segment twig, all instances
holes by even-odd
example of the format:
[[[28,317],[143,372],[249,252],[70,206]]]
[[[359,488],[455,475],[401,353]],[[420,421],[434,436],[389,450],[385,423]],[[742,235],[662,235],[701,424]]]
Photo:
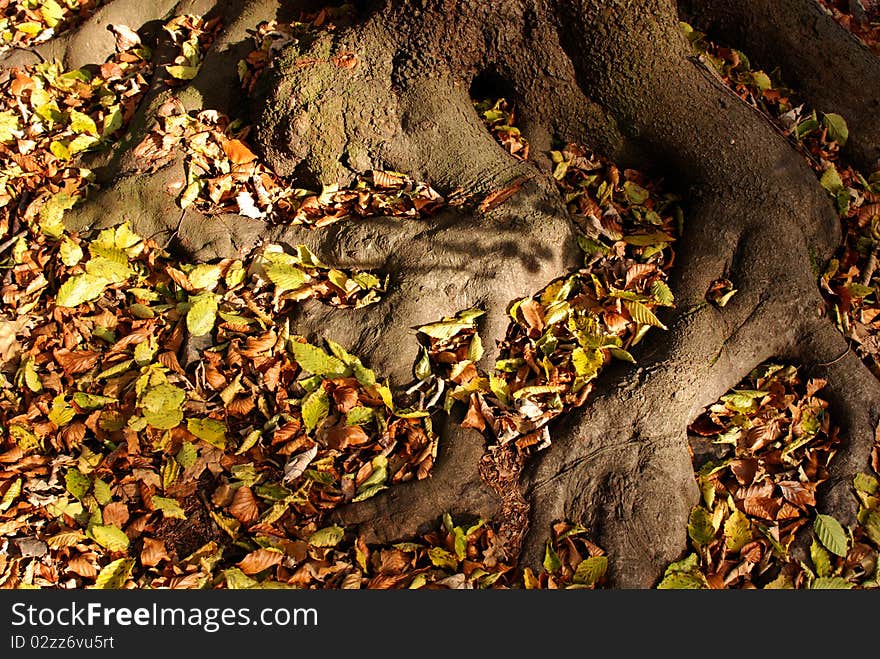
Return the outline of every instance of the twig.
[[[848,344],[846,350],[839,356],[833,360],[829,362],[821,362],[816,364],[817,366],[824,367],[830,366],[835,364],[839,362],[843,359],[850,353],[851,349],[850,343]]]
[[[875,247],[870,254],[864,270],[862,276],[860,283],[864,286],[869,286],[872,278],[878,266],[878,247]]]

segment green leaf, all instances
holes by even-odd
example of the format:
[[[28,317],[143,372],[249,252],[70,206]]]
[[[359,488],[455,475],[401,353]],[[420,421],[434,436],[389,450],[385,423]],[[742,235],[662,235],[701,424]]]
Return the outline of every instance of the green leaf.
[[[571,354],[572,364],[579,379],[588,380],[594,378],[602,367],[604,363],[604,355],[602,350],[598,349],[593,349],[586,351],[580,347],[576,347]]]
[[[466,358],[472,362],[476,362],[480,360],[484,353],[482,342],[478,333],[475,332],[468,347]]]
[[[510,396],[509,386],[506,380],[492,373],[490,373],[489,380],[490,388],[493,393],[499,400],[502,404],[507,405],[509,404]]]
[[[446,340],[450,339],[463,331],[472,327],[472,323],[454,319],[427,324],[416,328],[418,332],[423,333],[433,338],[441,340]]]
[[[312,534],[308,539],[308,543],[316,547],[334,547],[341,541],[344,535],[344,529],[337,525],[333,525],[321,529]]]
[[[95,122],[90,116],[73,109],[70,110],[70,130],[77,134],[87,134],[96,137],[99,135]]]
[[[814,522],[814,530],[822,545],[832,553],[838,556],[846,557],[848,548],[848,541],[847,536],[843,528],[837,520],[833,517],[828,515],[818,514]]]
[[[862,285],[854,282],[847,285],[847,290],[853,298],[864,298],[874,293],[875,289],[872,287]]]
[[[85,151],[99,143],[99,138],[88,134],[80,134],[67,145],[69,152],[72,155]]]
[[[623,190],[626,197],[630,204],[637,205],[642,205],[649,199],[650,193],[646,189],[631,181],[625,181],[623,185]]]
[[[690,537],[697,545],[705,545],[714,540],[716,531],[711,514],[704,508],[700,506],[695,506],[690,513],[687,530]]]
[[[135,563],[135,559],[131,558],[120,558],[110,563],[103,568],[97,576],[93,589],[105,589],[112,590],[121,589],[127,581]]]
[[[249,589],[259,585],[258,581],[246,575],[238,567],[233,567],[222,571],[227,588],[232,590],[243,589]]]
[[[373,408],[361,405],[359,405],[352,408],[346,415],[346,425],[363,425],[374,419],[374,412]]]
[[[221,274],[221,269],[219,265],[213,264],[200,264],[191,270],[187,275],[190,282],[195,289],[213,290],[218,284]]]
[[[87,273],[70,277],[59,289],[56,298],[56,305],[61,307],[74,308],[85,302],[100,298],[109,282],[106,278]]]
[[[839,174],[834,166],[830,165],[823,173],[820,179],[820,183],[829,193],[836,195],[838,191],[842,190],[844,186]]]
[[[89,530],[91,537],[100,545],[110,551],[126,551],[129,546],[129,539],[125,533],[118,527],[114,525],[93,525]]]
[[[633,300],[624,300],[624,304],[634,321],[642,325],[654,326],[666,330],[668,329],[649,308],[640,302]]]
[[[82,392],[75,392],[72,398],[73,402],[80,408],[84,410],[89,410],[98,409],[108,404],[117,402],[116,398],[94,394],[90,394]]]
[[[49,148],[50,152],[57,158],[60,160],[65,161],[69,160],[71,156],[70,149],[62,143],[58,141],[52,141]],[[2,128],[0,128],[0,134],[2,134]]]
[[[581,561],[577,567],[572,581],[577,584],[588,585],[595,585],[605,575],[608,565],[608,556],[594,556]]]
[[[67,237],[66,236],[59,246],[59,252],[62,262],[65,266],[72,267],[81,261],[83,257],[83,252],[80,246]]]
[[[419,358],[414,367],[414,374],[417,380],[424,380],[432,374],[432,368],[430,358],[428,353],[424,346],[419,346]]]
[[[668,285],[663,281],[658,279],[653,282],[651,286],[651,295],[658,304],[662,306],[668,306],[670,307],[674,305],[674,296]]]
[[[841,115],[833,113],[825,113],[821,119],[826,128],[830,138],[835,141],[841,146],[845,145],[849,136],[848,126],[845,120]]]
[[[327,393],[323,386],[317,389],[306,396],[301,403],[301,413],[307,432],[314,430],[323,419],[325,419],[329,412],[329,398]]]
[[[124,122],[123,113],[119,103],[111,107],[103,119],[103,124],[101,134],[101,139],[106,139],[122,127]]]
[[[209,334],[213,329],[216,322],[216,318],[218,306],[219,296],[209,292],[207,292],[190,298],[191,305],[186,317],[187,329],[194,336],[201,336]]]
[[[371,387],[377,384],[377,380],[374,371],[364,366],[360,362],[356,362],[352,366],[354,374],[359,384],[364,387]]]
[[[841,577],[818,577],[810,585],[810,589],[843,589],[847,590],[853,588],[853,584]]]
[[[186,469],[195,463],[198,458],[198,450],[194,444],[189,442],[184,442],[178,452],[175,456],[175,460],[179,463],[182,468]]]
[[[366,487],[362,486],[358,488],[358,492],[352,500],[354,502],[358,502],[363,501],[372,497],[379,493],[381,491],[388,489],[388,486],[383,484],[373,484]]]
[[[64,394],[60,394],[53,399],[52,405],[47,418],[60,428],[72,421],[76,413],[74,409],[66,402]]]
[[[151,426],[161,429],[170,429],[179,425],[183,418],[182,407],[186,396],[184,391],[168,383],[163,383],[145,391],[140,403],[144,417]]]
[[[220,449],[225,449],[227,444],[226,429],[226,425],[221,421],[209,418],[193,418],[187,420],[187,428],[192,434],[206,442]]]
[[[67,491],[79,500],[82,500],[91,487],[92,483],[90,478],[82,473],[79,469],[73,467],[68,470],[65,475],[65,482]]]
[[[155,509],[161,511],[164,518],[172,518],[186,520],[186,515],[176,499],[156,496],[152,497],[152,504]]]
[[[13,110],[7,110],[0,113],[0,142],[4,143],[9,142],[22,135],[20,128],[18,114]]]
[[[659,589],[709,589],[708,583],[699,568],[699,559],[697,555],[693,553],[685,558],[669,565],[666,570],[662,582],[656,587]]]
[[[880,482],[872,475],[865,473],[858,473],[854,478],[853,483],[856,490],[868,494],[874,494],[880,491]]]
[[[876,510],[869,513],[867,518],[864,524],[864,528],[869,538],[876,544],[880,545],[880,511]]]
[[[451,570],[457,570],[458,566],[458,560],[455,555],[441,547],[432,547],[427,550],[427,554],[432,563],[435,567],[444,568]]]
[[[298,289],[309,280],[309,276],[302,270],[290,264],[278,261],[273,261],[265,269],[268,277],[276,286],[276,292],[279,293]]]
[[[562,565],[562,563],[557,553],[553,547],[549,539],[546,543],[545,554],[543,564],[545,571],[552,574],[559,570]]]
[[[724,523],[724,533],[726,546],[729,552],[738,552],[753,538],[750,519],[741,511],[736,508]]]
[[[94,137],[98,137],[98,128],[95,124],[95,120],[88,115],[74,110],[70,110],[70,130],[77,134],[86,134]]]
[[[55,0],[41,0],[40,12],[47,26],[54,29],[63,19],[65,15],[65,9]]]
[[[166,65],[166,70],[173,78],[181,80],[191,80],[195,78],[199,72],[200,66],[169,65]]]
[[[51,238],[57,239],[61,237],[65,231],[65,227],[62,220],[65,212],[73,207],[79,198],[65,193],[57,193],[48,199],[39,210],[39,226],[42,233]]]
[[[340,360],[327,354],[323,349],[308,343],[303,343],[296,341],[291,341],[289,345],[297,362],[303,370],[322,376],[327,376],[334,377],[342,375],[346,372],[346,365]]]
[[[752,82],[759,90],[764,91],[772,89],[772,82],[768,75],[762,71],[755,71],[751,73]]]
[[[112,492],[109,484],[100,479],[95,479],[93,486],[93,490],[95,498],[99,504],[103,506],[106,505],[112,501]]]
[[[816,574],[820,577],[827,577],[831,575],[832,571],[832,566],[829,552],[820,544],[818,540],[814,536],[810,549],[811,558]]]
[[[656,232],[641,234],[626,234],[623,238],[624,242],[631,245],[640,246],[651,246],[674,242],[675,238],[663,232],[658,231]]]

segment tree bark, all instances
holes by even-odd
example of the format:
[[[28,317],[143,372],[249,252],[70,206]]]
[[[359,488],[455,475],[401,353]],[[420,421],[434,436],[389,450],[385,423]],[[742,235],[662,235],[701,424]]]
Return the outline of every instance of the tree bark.
[[[780,69],[786,84],[792,87],[817,110],[838,113],[846,119],[852,136],[845,148],[850,159],[864,171],[872,172],[880,168],[880,71],[874,54],[856,37],[836,22],[816,0],[685,0],[681,3],[684,17],[694,22],[697,27],[711,34],[723,34],[728,43],[737,44],[758,65],[768,70]]]

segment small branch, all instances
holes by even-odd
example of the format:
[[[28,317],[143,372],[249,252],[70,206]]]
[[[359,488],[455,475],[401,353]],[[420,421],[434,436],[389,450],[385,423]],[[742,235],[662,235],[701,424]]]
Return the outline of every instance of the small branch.
[[[878,266],[878,250],[880,246],[875,246],[869,257],[862,275],[860,283],[864,286],[869,286],[872,278]]]

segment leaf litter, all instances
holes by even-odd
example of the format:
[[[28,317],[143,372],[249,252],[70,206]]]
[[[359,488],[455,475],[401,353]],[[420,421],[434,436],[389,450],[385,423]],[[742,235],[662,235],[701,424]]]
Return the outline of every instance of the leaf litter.
[[[804,382],[795,366],[766,362],[704,412],[688,428],[693,464],[702,500],[691,512],[688,525],[688,556],[668,567],[659,588],[738,588],[790,589],[795,588],[880,588],[878,565],[880,538],[876,527],[879,507],[877,474],[859,473],[851,485],[861,504],[856,526],[847,530],[831,516],[817,513],[816,491],[829,477],[828,467],[842,441],[822,394],[827,382],[815,379]],[[801,560],[793,549],[804,532],[809,536],[809,560]]]

